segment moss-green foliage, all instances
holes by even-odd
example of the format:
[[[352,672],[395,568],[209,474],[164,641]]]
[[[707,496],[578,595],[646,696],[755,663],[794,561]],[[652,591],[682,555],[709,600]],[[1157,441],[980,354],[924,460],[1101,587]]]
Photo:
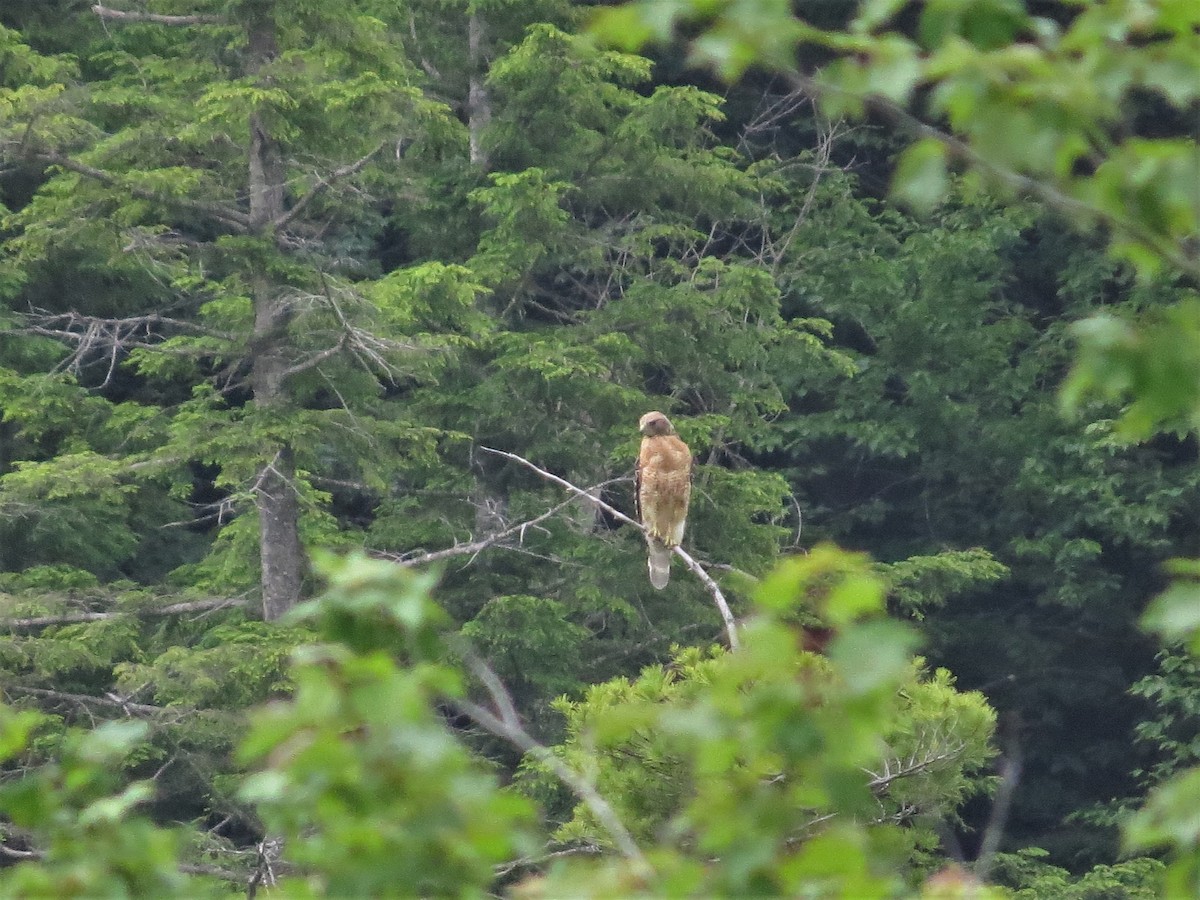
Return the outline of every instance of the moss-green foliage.
[[[622,817],[636,834],[648,840],[668,835],[696,786],[697,774],[688,750],[715,721],[702,719],[705,695],[715,682],[729,678],[738,661],[719,651],[710,654],[696,649],[681,651],[668,665],[643,670],[635,680],[624,679],[590,687],[581,701],[560,700],[558,706],[567,719],[566,757],[582,769],[595,770],[602,793],[617,798]],[[937,822],[973,794],[986,790],[986,780],[980,776],[993,753],[990,743],[995,724],[994,713],[979,694],[959,694],[945,669],[929,674],[917,667],[899,687],[876,757],[869,766],[882,804],[876,814],[877,822]],[[794,716],[795,734],[783,739],[829,747],[837,739],[810,709],[800,713],[772,706],[768,700],[747,696],[747,713]],[[805,685],[801,702],[817,706],[834,688],[829,663],[804,653],[791,662],[798,668],[780,675]],[[596,840],[596,824],[584,808],[576,808],[575,818],[557,832],[561,840]],[[796,779],[798,771],[759,772],[762,778]],[[722,770],[702,773],[716,785],[728,775]],[[811,807],[796,813],[819,820],[824,810]],[[913,840],[926,843],[934,836],[928,832]],[[748,691],[767,690],[759,681]],[[730,760],[738,766],[749,764],[743,759]],[[794,764],[803,768],[808,761],[800,758]]]
[[[1035,848],[997,856],[993,872],[997,883],[1011,889],[1010,896],[1016,900],[1101,900],[1154,900],[1162,896],[1164,864],[1160,861],[1149,857],[1129,860],[1112,865],[1097,866],[1080,876],[1073,875],[1068,871],[1045,862],[1046,852]]]
[[[865,559],[825,548],[780,570],[763,589],[758,614],[744,628],[745,649],[680,651],[672,665],[592,688],[582,703],[566,703],[568,739],[552,751],[609,803],[647,853],[648,862],[614,857],[599,870],[585,858],[559,865],[524,888],[537,894],[710,893],[805,889],[884,898],[918,876],[904,854],[928,842],[917,823],[944,818],[969,794],[980,789],[995,716],[978,695],[957,693],[947,672],[924,677],[909,657],[914,635],[904,626],[883,619],[885,591]],[[320,563],[331,589],[292,615],[313,630],[315,641],[295,649],[289,676],[295,691],[256,711],[238,757],[255,771],[238,788],[238,802],[253,803],[273,841],[283,840],[286,896],[472,894],[491,886],[497,864],[534,853],[543,843],[529,801],[514,787],[503,788],[442,715],[467,695],[467,684],[446,641],[450,620],[428,595],[434,580],[361,555]],[[31,857],[0,871],[0,894],[196,896],[215,889],[211,877],[249,877],[247,860],[219,841],[190,839],[189,855],[206,851],[226,865],[179,863],[184,850],[183,831],[155,826],[144,812],[164,789],[164,765],[149,779],[123,783],[122,773],[144,764],[154,725],[125,721],[67,733],[53,762],[24,777],[0,772],[0,802],[6,846]],[[28,765],[31,737],[53,723],[44,716],[0,706],[0,761]],[[826,660],[800,650],[797,628],[781,621],[797,603],[809,603],[840,629]],[[610,846],[612,823],[578,812],[553,838]],[[527,623],[545,604],[517,596],[480,621],[509,613]],[[237,646],[254,628],[229,626],[220,646]],[[547,772],[531,755],[529,772]]]
[[[464,693],[440,648],[423,588],[355,562],[308,629],[257,623],[260,475],[280,444],[295,448],[301,537],[310,547],[361,548],[410,560],[539,517],[567,496],[483,445],[520,453],[630,511],[636,419],[650,407],[669,412],[698,458],[686,547],[714,571],[739,617],[753,615],[753,580],[825,537],[874,551],[874,565],[821,552],[767,581],[745,656],[706,650],[724,631],[706,590],[678,568],[667,592],[647,586],[642,536],[577,501],[485,550],[448,559],[434,595],[448,630],[460,629],[505,681],[531,732],[595,775],[651,851],[657,882],[611,853],[594,871],[577,857],[544,888],[625,894],[839,891],[855,896],[910,889],[944,862],[929,834],[984,783],[991,714],[970,684],[1012,714],[1025,765],[1008,831],[1073,866],[1115,858],[1115,839],[1066,820],[1082,803],[1140,790],[1133,767],[1168,779],[1136,835],[1140,846],[1182,846],[1181,885],[1195,840],[1188,797],[1190,684],[1178,668],[1138,688],[1155,712],[1122,695],[1151,666],[1151,648],[1130,634],[1165,556],[1192,552],[1199,483],[1190,437],[1128,446],[1152,427],[1194,425],[1195,309],[1171,278],[1144,284],[1039,206],[998,202],[946,173],[938,148],[922,143],[897,162],[888,139],[862,132],[807,146],[825,124],[751,85],[724,100],[639,56],[606,50],[573,32],[575,10],[557,2],[274,3],[278,54],[248,73],[245,16],[266,4],[201,3],[185,11],[228,15],[229,25],[185,28],[101,20],[64,0],[12,0],[1,13],[0,83],[0,540],[0,683],[40,724],[0,779],[41,768],[59,810],[94,802],[56,790],[55,773],[77,765],[75,728],[138,716],[149,726],[105,758],[113,790],[150,778],[145,804],[113,812],[137,836],[153,822],[192,822],[186,839],[146,832],[147,872],[168,872],[172,854],[248,877],[270,829],[287,830],[307,871],[295,891],[487,890],[491,864],[536,851],[550,832],[613,844],[561,786],[537,782],[552,825],[540,834],[428,708]],[[921,68],[958,90],[968,59],[994,75],[1012,35],[1074,76],[1086,53],[1058,51],[1016,6],[958,13],[936,2],[919,11],[921,46],[876,35],[898,7],[868,3],[838,83],[903,98]],[[1069,140],[1056,175],[1105,213],[1123,196],[1161,239],[1185,234],[1184,141],[1120,145],[1096,171],[1072,165]],[[789,47],[797,33],[784,5],[730,3],[697,49],[736,68]],[[1154,40],[1106,43],[1102,52],[1176,106],[1189,98],[1171,48],[1195,37],[1179,4],[1175,21],[1156,7]],[[257,232],[245,222],[251,115],[281,148],[289,222]],[[262,345],[251,336],[264,295],[289,312],[270,342],[293,368],[277,405],[259,403],[245,377]],[[1012,130],[963,130],[1017,167],[1046,162],[1046,121],[997,99]],[[1180,563],[1178,583],[1147,620],[1174,640],[1195,640],[1196,570]],[[94,844],[99,885],[106,857],[135,870],[134,849],[39,823],[29,846]],[[1072,881],[1047,868],[1018,883],[1096,888],[1150,870],[1133,863]],[[928,636],[928,669],[914,670],[905,633],[876,615],[885,602]],[[1054,392],[1069,366],[1072,335],[1086,348],[1067,397],[1088,423],[1061,421]],[[525,844],[470,821],[471,796],[537,839]],[[229,760],[254,707],[278,701],[243,763]],[[915,217],[876,198],[891,172],[928,214]],[[468,742],[507,778],[519,754],[474,732]],[[827,661],[800,654],[798,624],[833,630]],[[1144,238],[1118,222],[1116,248],[1148,271]],[[69,894],[59,871],[28,864],[19,876]],[[254,804],[239,790],[250,755],[264,770]],[[1140,715],[1142,740],[1163,758],[1131,757],[1129,727]],[[605,743],[588,746],[593,707],[613,722]],[[1066,29],[1076,42],[1100,33],[1091,9]],[[320,629],[324,643],[290,670],[291,651]],[[1110,317],[1072,332],[1066,324],[1103,306]],[[204,606],[164,617],[160,608],[184,601]],[[1019,83],[1027,56],[1003,71]]]
[[[567,738],[556,751],[572,768],[589,773],[636,838],[680,854],[666,883],[706,893],[789,892],[818,885],[848,896],[877,896],[888,890],[882,866],[892,853],[936,844],[928,825],[945,819],[968,796],[986,789],[995,714],[980,695],[958,693],[947,671],[925,675],[906,658],[912,635],[896,623],[882,620],[883,586],[860,559],[819,547],[810,558],[789,562],[763,587],[759,617],[746,625],[742,651],[680,649],[670,664],[644,669],[636,679],[619,679],[591,687],[578,702],[563,698],[557,705],[567,718]],[[825,658],[802,651],[796,627],[782,623],[806,603],[840,626]],[[562,842],[607,845],[610,841],[593,810],[580,803],[555,835]],[[530,791],[546,789],[547,767],[531,760],[526,773]],[[821,853],[845,853],[842,864],[822,871],[814,858]],[[852,862],[869,845],[878,856]],[[569,879],[549,889],[582,889]]]
[[[312,874],[288,890],[298,896],[342,896],[455,895],[479,892],[492,880],[492,865],[533,848],[527,829],[532,810],[518,795],[502,791],[447,727],[433,705],[440,698],[461,693],[461,678],[434,655],[445,616],[428,598],[429,578],[404,578],[388,563],[355,558],[328,569],[336,585],[321,601],[296,612],[317,624],[321,641],[296,651],[294,698],[262,711],[241,749],[242,759],[268,766],[245,783],[241,796],[256,802],[269,827],[286,839],[287,856]]]
[[[578,691],[582,685],[569,674],[589,633],[585,628],[570,621],[567,609],[559,602],[544,598],[517,595],[492,598],[472,620],[464,625],[461,631],[491,662],[498,675],[517,697],[530,696],[540,697]]]

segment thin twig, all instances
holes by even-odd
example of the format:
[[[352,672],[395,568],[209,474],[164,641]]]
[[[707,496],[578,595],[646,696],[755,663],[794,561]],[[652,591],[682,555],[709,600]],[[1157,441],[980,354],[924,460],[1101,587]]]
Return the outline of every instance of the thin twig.
[[[584,489],[540,467],[517,454],[482,446],[483,451],[512,460],[528,468],[541,476],[593,504],[618,520],[633,526],[648,535],[646,527],[621,511],[590,494]],[[736,623],[725,597],[717,584],[694,558],[677,545],[671,549],[697,577],[712,597],[724,622],[730,649],[737,650],[740,645]]]

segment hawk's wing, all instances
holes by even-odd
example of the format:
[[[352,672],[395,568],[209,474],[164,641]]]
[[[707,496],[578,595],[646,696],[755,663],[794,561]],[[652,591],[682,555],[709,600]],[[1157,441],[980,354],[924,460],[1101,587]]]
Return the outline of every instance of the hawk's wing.
[[[635,481],[636,506],[639,520],[647,530],[650,579],[654,587],[661,589],[668,583],[672,548],[679,545],[683,538],[690,496],[692,463],[691,454],[686,444],[675,435],[651,435],[642,441],[638,459]]]
[[[644,452],[639,452],[635,465],[634,501],[635,517],[639,523],[644,523],[642,504],[643,474]]]

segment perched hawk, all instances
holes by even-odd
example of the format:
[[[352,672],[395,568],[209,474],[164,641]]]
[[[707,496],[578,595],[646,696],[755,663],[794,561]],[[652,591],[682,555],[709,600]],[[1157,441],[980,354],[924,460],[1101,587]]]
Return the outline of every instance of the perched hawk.
[[[688,447],[677,435],[669,419],[661,412],[654,411],[646,414],[639,420],[639,429],[643,437],[637,462],[635,496],[639,521],[648,529],[647,539],[649,546],[648,564],[650,580],[655,588],[662,589],[668,584],[672,549],[682,542],[690,496],[692,456]]]

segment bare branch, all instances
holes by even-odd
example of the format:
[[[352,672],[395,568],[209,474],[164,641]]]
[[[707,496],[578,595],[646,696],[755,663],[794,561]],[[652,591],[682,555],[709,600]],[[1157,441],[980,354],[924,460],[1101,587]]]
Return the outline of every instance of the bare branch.
[[[316,197],[338,180],[355,174],[363,169],[371,159],[378,154],[385,144],[381,143],[357,161],[344,165],[318,180],[316,184],[289,209],[279,216],[272,222],[272,226],[278,230],[285,228],[288,224],[301,214]]]
[[[85,359],[101,353],[108,367],[104,385],[110,381],[120,360],[120,354],[130,349],[159,349],[167,337],[160,329],[169,328],[235,343],[237,336],[191,322],[155,314],[122,318],[107,318],[82,315],[75,312],[56,314],[36,310],[24,316],[31,324],[13,331],[53,338],[75,344],[75,348],[56,368],[78,374],[85,366]],[[210,356],[213,351],[198,348],[173,348],[171,354],[179,356]]]
[[[72,703],[83,706],[97,706],[122,710],[127,716],[136,715],[154,717],[170,714],[176,714],[192,712],[191,708],[179,707],[163,707],[131,702],[116,695],[101,697],[7,684],[1,689],[6,693],[19,693],[50,700]]]
[[[358,303],[361,299],[352,289],[333,285],[321,274],[323,293],[296,291],[283,298],[291,309],[321,309],[331,311],[340,327],[329,336],[338,335],[332,344],[293,364],[282,372],[282,377],[287,378],[318,366],[323,362],[342,353],[350,355],[369,373],[377,377],[381,374],[394,383],[400,374],[400,369],[389,359],[389,355],[417,352],[423,349],[416,344],[404,342],[381,336],[352,322],[343,310],[337,294]]]
[[[126,615],[144,618],[159,618],[196,612],[210,612],[228,607],[241,605],[244,601],[234,598],[221,598],[177,603],[166,606],[102,612],[84,612],[11,619],[0,619],[0,631],[17,632],[33,632],[48,627],[102,621]]]
[[[582,854],[597,855],[601,853],[601,847],[590,843],[565,848],[560,850],[550,851],[534,857],[523,857],[495,867],[493,871],[494,877],[501,878],[521,868],[541,866],[558,858]]]
[[[530,469],[544,478],[570,491],[579,497],[603,510],[618,520],[633,526],[646,535],[648,531],[643,525],[615,508],[568,481],[543,469],[519,455],[487,447],[479,447],[483,451],[512,460]],[[712,597],[725,625],[728,642],[731,650],[737,650],[740,645],[736,623],[725,597],[716,583],[693,557],[677,545],[672,551],[701,582]]]
[[[960,743],[951,747],[942,747],[936,746],[929,748],[923,756],[913,756],[906,760],[896,759],[885,759],[882,771],[863,770],[872,776],[867,786],[874,792],[883,793],[896,781],[916,775],[942,763],[957,759],[966,748],[966,744]]]
[[[282,371],[279,377],[285,379],[308,370],[337,355],[346,347],[350,337],[349,333],[343,333],[335,344],[323,350],[317,352]]]
[[[591,780],[571,768],[549,748],[537,742],[523,727],[512,700],[495,672],[468,647],[464,647],[464,658],[471,671],[480,679],[491,698],[496,712],[469,701],[458,699],[451,701],[459,710],[491,733],[506,740],[545,766],[584,803],[612,838],[619,851],[630,861],[640,878],[653,878],[654,870],[613,808],[600,794]]]
[[[404,567],[413,567],[427,564],[448,558],[465,555],[477,555],[484,550],[500,543],[513,535],[520,535],[519,543],[523,543],[525,532],[557,514],[565,508],[578,502],[573,498],[557,505],[537,516],[508,527],[487,538],[417,555],[409,555],[380,552],[372,552],[377,558],[388,559]]]
[[[184,26],[218,24],[226,24],[227,20],[219,16],[198,14],[192,15],[167,15],[144,12],[135,12],[116,10],[96,4],[92,6],[92,12],[103,19],[127,22],[147,22],[171,26]]]
[[[262,841],[257,845],[256,868],[247,883],[247,900],[255,900],[259,886],[264,884],[270,888],[277,884],[276,868],[281,862],[283,843],[281,839],[268,839]]]

